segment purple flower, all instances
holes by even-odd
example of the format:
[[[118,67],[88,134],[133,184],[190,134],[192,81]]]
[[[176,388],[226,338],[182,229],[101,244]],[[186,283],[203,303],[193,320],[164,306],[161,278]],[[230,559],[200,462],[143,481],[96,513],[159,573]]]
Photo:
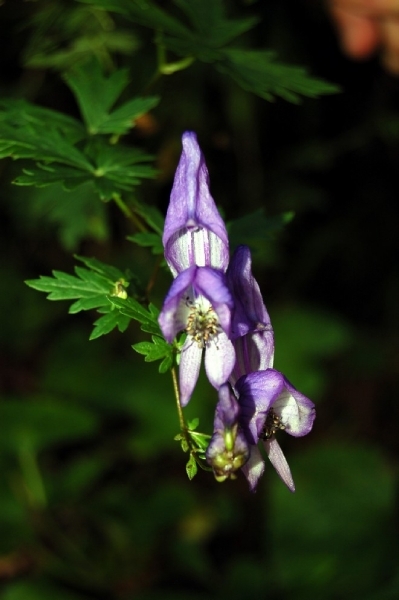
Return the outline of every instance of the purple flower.
[[[241,411],[240,421],[248,441],[251,445],[251,454],[259,440],[263,440],[267,455],[281,478],[291,491],[295,491],[294,483],[286,460],[274,436],[280,429],[295,437],[305,436],[312,428],[315,416],[315,407],[311,401],[292,386],[282,373],[270,368],[270,369],[253,372],[243,376],[237,381],[235,386]],[[251,472],[252,463],[251,458],[246,473],[251,489],[254,490],[263,471],[259,465],[261,460],[256,449],[254,461],[257,471]]]
[[[209,190],[209,178],[203,155],[198,145],[195,133],[191,132],[185,132],[182,137],[183,151],[176,172],[165,222],[163,237],[163,243],[165,250],[165,258],[174,276],[180,273],[192,265],[213,267],[225,271],[228,265],[229,255],[228,239],[225,225],[217,209]]]
[[[235,307],[231,329],[231,337],[233,341],[236,353],[236,363],[229,381],[233,384],[244,374],[254,371],[266,369],[273,366],[274,350],[274,335],[269,315],[263,301],[259,286],[253,276],[251,269],[251,256],[249,248],[245,246],[238,246],[230,262],[226,275],[229,287],[233,295]]]
[[[236,392],[241,410],[240,420],[250,445],[250,457],[243,470],[251,489],[255,490],[257,484],[264,471],[264,462],[257,443],[262,440],[268,457],[281,478],[291,491],[296,490],[288,464],[274,435],[281,429],[294,436],[304,436],[311,430],[315,416],[314,404],[290,384],[283,374],[273,369],[274,351],[274,336],[269,316],[258,285],[252,274],[250,249],[241,245],[236,251],[227,270],[226,277],[234,298],[235,308],[231,329],[233,342],[237,358],[230,380]]]
[[[235,363],[235,354],[233,345],[229,338],[233,305],[232,297],[225,281],[225,274],[209,267],[199,267],[193,264],[176,277],[166,297],[159,319],[161,329],[166,340],[171,343],[179,331],[186,330],[187,337],[182,349],[179,368],[180,388],[180,400],[182,407],[188,403],[198,378],[203,350],[205,350],[205,368],[209,381],[217,389],[228,380]]]
[[[219,400],[216,407],[214,423],[214,432],[206,452],[207,462],[212,466],[215,477],[219,482],[224,481],[228,478],[234,478],[237,470],[243,467],[249,457],[249,448],[247,440],[239,424],[239,420],[240,408],[237,401],[228,384],[223,384],[219,390]]]

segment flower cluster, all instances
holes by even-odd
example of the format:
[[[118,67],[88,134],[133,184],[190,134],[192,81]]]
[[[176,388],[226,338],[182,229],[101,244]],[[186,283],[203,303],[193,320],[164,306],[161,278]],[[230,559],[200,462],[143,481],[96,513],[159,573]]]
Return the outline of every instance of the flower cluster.
[[[206,373],[210,382],[218,391],[219,397],[215,412],[214,431],[205,455],[219,482],[233,476],[241,468],[249,483],[250,489],[254,491],[265,467],[260,445],[264,447],[266,453],[281,479],[292,492],[295,488],[289,467],[276,438],[276,433],[281,430],[293,436],[304,436],[311,430],[315,416],[314,404],[293,387],[283,374],[273,368],[274,338],[272,326],[258,285],[252,274],[250,249],[245,246],[238,247],[229,262],[229,247],[226,227],[210,194],[208,172],[194,132],[187,132],[182,136],[183,150],[176,173],[166,218],[163,239],[166,260],[174,277],[159,317],[160,326],[166,340],[171,343],[179,332],[185,331],[187,335],[181,351],[179,370],[180,403],[187,406],[197,382],[203,353]]]

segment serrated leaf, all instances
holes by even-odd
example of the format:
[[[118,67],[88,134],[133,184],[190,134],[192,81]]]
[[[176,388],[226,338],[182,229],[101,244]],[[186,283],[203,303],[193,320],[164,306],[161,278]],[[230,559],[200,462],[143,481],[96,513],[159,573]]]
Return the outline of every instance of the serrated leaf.
[[[94,328],[91,334],[89,339],[92,340],[97,339],[97,338],[110,332],[117,327],[120,332],[122,332],[126,330],[130,321],[130,319],[116,310],[111,310],[111,311],[102,316],[94,322]]]
[[[109,302],[113,305],[118,308],[121,313],[125,315],[131,319],[135,320],[143,324],[149,325],[158,323],[154,317],[149,310],[148,310],[136,300],[130,297],[125,299],[114,297],[109,297]]]
[[[57,183],[62,182],[65,190],[70,191],[83,184],[88,181],[88,173],[72,167],[62,166],[58,164],[52,166],[38,163],[37,166],[23,169],[23,175],[18,176],[13,182],[17,185],[24,186],[34,186],[42,188]]]
[[[158,369],[160,374],[164,374],[170,370],[172,368],[173,364],[173,355],[171,352],[170,355],[166,356],[165,357],[160,364]]]
[[[113,11],[124,14],[135,22],[148,27],[158,30],[162,30],[177,36],[190,36],[190,30],[177,19],[173,17],[153,3],[148,0],[130,0],[127,2],[124,0],[96,0],[95,4],[107,10]],[[93,0],[80,0],[81,2],[91,4]]]
[[[197,463],[193,454],[190,454],[190,457],[186,465],[186,472],[189,479],[190,481],[194,478],[198,471],[198,468]]]
[[[112,276],[117,275],[121,280],[123,275],[119,270],[104,264],[94,259],[80,257],[81,261],[88,265],[95,265],[96,271],[77,266],[75,268],[76,276],[59,271],[53,271],[53,277],[43,276],[35,280],[29,280],[24,283],[36,290],[49,293],[47,297],[50,300],[64,300],[77,299],[77,302],[73,303],[70,308],[70,313],[76,313],[80,311],[109,306],[108,296],[114,292],[116,283]]]
[[[81,298],[72,304],[68,310],[69,314],[75,314],[81,311],[85,311],[90,310],[104,306],[108,305],[107,297],[103,294],[99,295],[86,298]]]
[[[150,232],[140,232],[133,235],[127,237],[128,240],[142,247],[151,247],[153,255],[162,255],[164,251],[162,240],[161,236],[159,234]]]
[[[47,128],[61,132],[70,143],[74,144],[85,137],[85,132],[81,123],[74,118],[54,110],[38,106],[21,99],[0,99],[0,132],[3,137],[4,131],[11,131],[14,129],[19,129],[33,133],[43,133],[43,125],[45,122]]]
[[[135,98],[112,111],[110,111],[130,81],[127,69],[117,70],[107,77],[103,75],[100,65],[94,58],[85,63],[75,66],[64,75],[65,80],[75,95],[88,131],[91,135],[98,134],[121,134],[125,133],[134,126],[134,120],[158,104],[159,97]]]
[[[121,191],[131,191],[144,178],[154,178],[157,171],[145,163],[152,160],[152,157],[135,148],[120,145],[116,146],[103,139],[97,139],[86,147],[85,151],[86,161],[90,168],[85,169],[79,166],[73,167],[65,166],[58,163],[61,159],[54,158],[50,165],[38,163],[35,167],[24,170],[24,175],[17,177],[14,183],[21,185],[32,185],[43,187],[56,183],[62,183],[65,189],[73,189],[82,184],[92,184],[102,200],[110,200],[113,196]],[[34,149],[28,157],[36,158]],[[11,155],[11,150],[7,155]],[[15,158],[23,157],[19,155]]]
[[[162,338],[156,336],[152,336],[152,342],[140,342],[133,345],[132,348],[137,352],[141,354],[145,355],[145,362],[152,362],[160,359],[171,354],[171,346]]]
[[[338,86],[313,77],[308,74],[305,68],[285,64],[277,61],[273,52],[261,50],[247,50],[227,48],[222,50],[224,59],[216,64],[218,70],[229,75],[243,88],[268,100],[273,100],[274,96],[279,96],[291,102],[297,103],[301,100],[299,94],[310,97],[317,97],[324,94],[336,93],[340,90]]]
[[[0,157],[10,157],[15,159],[26,158],[30,158],[36,161],[45,161],[50,163],[59,162],[70,167],[80,170],[91,172],[93,171],[93,166],[86,156],[78,149],[61,133],[56,129],[51,129],[50,124],[47,128],[44,120],[39,128],[25,128],[18,125],[12,126],[3,122],[0,125]]]
[[[220,47],[225,45],[243,33],[254,27],[260,19],[253,17],[238,19],[225,18],[225,3],[221,0],[175,0],[175,2],[189,18],[193,27],[201,39],[201,36],[204,44],[214,47]]]
[[[115,282],[124,280],[126,276],[125,274],[114,266],[108,265],[95,258],[84,257],[77,255],[73,255],[76,259],[82,262],[91,270],[96,272],[105,277],[111,282]]]
[[[141,326],[142,331],[155,335],[160,336],[161,334],[160,327],[157,321],[156,322],[146,323],[142,323]]]

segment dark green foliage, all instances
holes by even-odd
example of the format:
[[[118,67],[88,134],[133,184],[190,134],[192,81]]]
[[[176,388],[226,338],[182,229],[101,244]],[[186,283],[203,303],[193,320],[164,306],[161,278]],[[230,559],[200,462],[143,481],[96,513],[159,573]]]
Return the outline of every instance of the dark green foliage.
[[[3,251],[0,303],[0,595],[3,600],[238,600],[252,599],[395,600],[399,595],[395,506],[398,406],[395,368],[397,307],[396,234],[398,117],[392,83],[374,61],[360,65],[342,59],[319,3],[197,0],[35,0],[16,0],[0,6],[1,71],[0,128],[0,245]],[[253,264],[276,334],[275,366],[318,405],[313,434],[302,439],[279,437],[298,488],[290,495],[269,464],[256,494],[250,494],[241,472],[236,481],[218,484],[202,468],[209,437],[199,430],[211,432],[216,397],[203,372],[185,413],[187,432],[180,429],[170,369],[178,360],[184,336],[170,345],[161,337],[157,317],[171,279],[161,255],[164,216],[180,145],[181,131],[196,129],[209,168],[212,193],[228,222],[231,248],[246,242],[253,251]],[[306,100],[335,90],[322,80],[338,81],[345,93],[316,102]],[[49,302],[34,290],[70,303],[69,316],[62,302]],[[79,266],[71,273],[69,251],[78,252]],[[264,102],[277,96],[289,101]]]
[[[155,30],[159,32],[158,43],[180,56],[195,58],[206,63],[213,63],[218,70],[230,76],[244,89],[270,101],[277,95],[291,102],[299,103],[300,95],[314,97],[339,91],[337,86],[310,76],[304,68],[284,64],[276,61],[274,52],[259,50],[251,50],[229,47],[230,43],[242,34],[253,28],[259,20],[254,17],[231,19],[225,17],[225,3],[220,0],[175,0],[174,4],[178,6],[184,15],[181,20],[172,16],[155,3],[148,0],[101,0],[94,3],[108,10],[122,13],[137,23]],[[93,0],[83,0],[90,4]],[[185,22],[188,18],[190,27]]]
[[[94,60],[78,65],[65,73],[64,78],[75,95],[89,135],[102,134],[124,134],[135,125],[134,121],[159,103],[159,97],[135,98],[113,109],[115,104],[129,83],[129,74],[127,69],[116,70],[108,77],[104,76],[97,61]]]

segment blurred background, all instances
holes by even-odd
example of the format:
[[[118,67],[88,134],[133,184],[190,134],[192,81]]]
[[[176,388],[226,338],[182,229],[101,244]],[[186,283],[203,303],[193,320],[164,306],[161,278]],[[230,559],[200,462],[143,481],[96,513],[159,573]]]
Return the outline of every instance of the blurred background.
[[[7,160],[0,161],[0,245],[3,253],[0,328],[1,403],[0,409],[0,597],[5,600],[183,600],[267,598],[271,600],[333,599],[392,600],[399,596],[398,539],[398,348],[397,211],[399,143],[399,81],[383,71],[377,58],[359,64],[341,55],[335,34],[322,2],[315,0],[286,0],[279,2],[233,0],[227,4],[234,13],[261,15],[261,23],[246,36],[248,46],[274,49],[282,61],[307,66],[314,75],[340,85],[343,92],[295,105],[279,99],[271,103],[249,94],[202,63],[155,83],[151,92],[162,96],[160,105],[138,123],[130,139],[157,156],[158,177],[139,188],[140,197],[165,211],[179,154],[181,132],[195,129],[210,171],[212,194],[228,222],[262,208],[270,218],[291,210],[295,215],[282,232],[252,240],[255,272],[270,313],[276,336],[276,367],[317,404],[317,418],[312,433],[303,439],[281,438],[297,486],[295,495],[286,489],[269,464],[256,494],[250,494],[244,476],[220,485],[203,471],[190,483],[183,468],[187,459],[173,438],[179,432],[171,381],[130,349],[142,334],[134,327],[88,342],[95,314],[67,315],[68,303],[49,302],[23,282],[56,269],[72,272],[75,252],[147,276],[156,258],[125,240],[134,231],[115,207],[88,196],[84,189],[68,193],[55,186],[39,189],[11,185],[24,164]],[[150,33],[115,15],[108,16],[73,1],[4,1],[0,7],[0,96],[22,98],[77,117],[76,102],[59,74],[82,53],[97,55],[106,67],[128,66],[132,73],[131,93],[140,93],[156,65]],[[200,418],[202,431],[211,426],[215,394],[202,379],[186,412]],[[159,305],[171,279],[162,271],[151,299]],[[242,241],[232,226],[232,246]]]

